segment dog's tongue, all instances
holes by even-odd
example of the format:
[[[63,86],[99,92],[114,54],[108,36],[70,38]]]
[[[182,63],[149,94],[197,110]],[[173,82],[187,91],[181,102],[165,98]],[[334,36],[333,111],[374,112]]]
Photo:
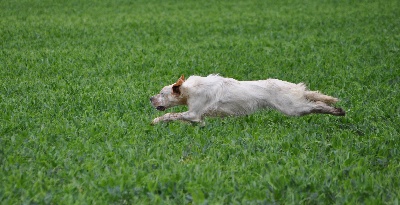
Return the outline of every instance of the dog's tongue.
[[[164,111],[166,108],[163,106],[157,106],[156,109],[160,111]]]

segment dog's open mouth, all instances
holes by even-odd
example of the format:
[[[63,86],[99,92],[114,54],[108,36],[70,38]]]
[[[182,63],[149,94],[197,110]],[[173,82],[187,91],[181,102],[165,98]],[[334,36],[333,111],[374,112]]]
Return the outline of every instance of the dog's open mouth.
[[[157,106],[156,109],[160,111],[164,111],[166,108],[167,107],[161,106]]]

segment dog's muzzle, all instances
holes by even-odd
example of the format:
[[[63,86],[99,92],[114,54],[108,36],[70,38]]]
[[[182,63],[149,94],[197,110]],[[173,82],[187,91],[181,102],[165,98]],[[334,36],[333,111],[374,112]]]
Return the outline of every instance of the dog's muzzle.
[[[166,110],[166,107],[164,106],[155,106],[153,103],[154,97],[151,97],[150,100],[152,104],[157,110],[162,111]]]

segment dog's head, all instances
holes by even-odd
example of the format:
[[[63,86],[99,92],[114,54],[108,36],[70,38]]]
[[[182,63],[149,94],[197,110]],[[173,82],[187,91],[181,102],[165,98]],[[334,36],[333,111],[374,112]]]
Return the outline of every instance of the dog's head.
[[[156,95],[151,97],[150,99],[152,106],[156,108],[157,110],[162,111],[166,110],[168,108],[180,105],[186,104],[186,98],[181,92],[181,86],[184,82],[185,80],[183,74],[177,81],[177,82],[171,85],[167,86],[166,86],[161,90],[159,94]]]

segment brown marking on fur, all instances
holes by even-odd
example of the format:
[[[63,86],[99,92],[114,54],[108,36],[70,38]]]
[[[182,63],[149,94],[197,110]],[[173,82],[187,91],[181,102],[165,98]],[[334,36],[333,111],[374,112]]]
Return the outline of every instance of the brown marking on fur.
[[[173,86],[178,86],[182,85],[185,80],[184,77],[184,75],[181,75],[181,76]]]
[[[174,83],[172,87],[173,93],[174,93],[178,95],[182,94],[181,93],[179,87],[184,83],[185,79],[184,80],[184,75],[182,75],[177,81],[175,84]]]

